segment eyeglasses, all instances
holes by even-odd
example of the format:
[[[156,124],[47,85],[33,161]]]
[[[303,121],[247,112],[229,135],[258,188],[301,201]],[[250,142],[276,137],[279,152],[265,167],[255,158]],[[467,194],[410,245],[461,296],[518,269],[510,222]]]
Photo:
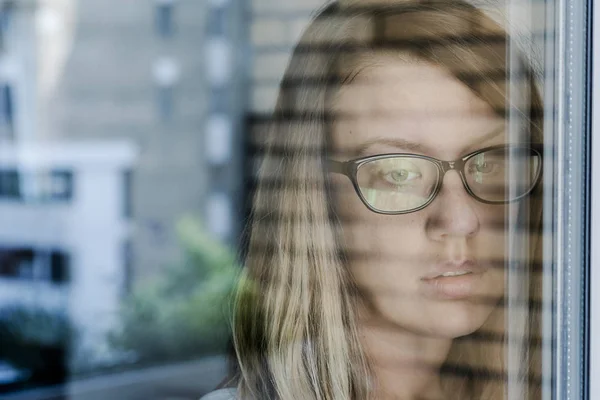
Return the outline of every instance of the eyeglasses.
[[[343,174],[350,178],[359,197],[370,210],[382,214],[405,214],[423,209],[433,201],[441,189],[444,175],[450,170],[457,170],[468,194],[480,202],[488,204],[504,204],[521,199],[531,193],[541,177],[542,157],[540,146],[501,145],[481,149],[453,161],[445,161],[422,155],[401,153],[370,156],[343,162],[328,160],[332,172]],[[509,174],[511,170],[517,173]]]

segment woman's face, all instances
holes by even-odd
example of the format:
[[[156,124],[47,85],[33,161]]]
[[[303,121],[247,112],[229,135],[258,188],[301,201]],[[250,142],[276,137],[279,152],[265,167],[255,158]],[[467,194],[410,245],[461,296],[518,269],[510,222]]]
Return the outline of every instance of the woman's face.
[[[504,292],[505,213],[508,207],[481,203],[468,195],[457,171],[451,170],[444,175],[442,188],[433,202],[419,211],[401,215],[382,215],[370,211],[357,196],[349,179],[341,174],[332,174],[336,189],[336,206],[343,223],[343,238],[351,256],[349,269],[368,303],[371,317],[377,317],[418,334],[436,337],[452,338],[468,334],[481,327]],[[343,161],[364,156],[389,153],[414,153],[450,161],[482,148],[506,143],[504,120],[492,111],[491,107],[443,68],[421,61],[404,61],[397,58],[380,56],[375,64],[362,70],[353,82],[341,89],[333,103],[333,111],[337,116],[331,138],[336,159]]]

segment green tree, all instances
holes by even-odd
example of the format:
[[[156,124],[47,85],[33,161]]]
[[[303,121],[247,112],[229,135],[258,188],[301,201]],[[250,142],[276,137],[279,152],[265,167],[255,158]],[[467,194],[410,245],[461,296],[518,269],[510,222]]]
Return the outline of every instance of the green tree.
[[[66,315],[60,312],[46,310],[38,307],[34,308],[20,305],[6,306],[0,310],[0,360],[5,360],[17,368],[28,372],[30,382],[45,383],[56,383],[63,382],[68,375],[68,361],[69,350],[76,344],[78,334]]]
[[[121,329],[113,336],[111,341],[117,349],[134,352],[140,362],[150,363],[171,360],[182,360],[204,355],[224,352],[230,337],[230,303],[232,291],[239,273],[234,251],[211,237],[194,218],[185,217],[177,225],[177,233],[185,255],[182,262],[169,268],[157,281],[133,292],[123,305]]]

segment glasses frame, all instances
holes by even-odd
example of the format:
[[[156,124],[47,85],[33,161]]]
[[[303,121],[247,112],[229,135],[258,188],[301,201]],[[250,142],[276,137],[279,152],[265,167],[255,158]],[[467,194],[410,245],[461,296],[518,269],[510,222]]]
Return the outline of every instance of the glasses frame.
[[[454,170],[458,172],[466,192],[473,198],[482,203],[489,204],[506,204],[517,201],[529,195],[535,188],[539,182],[542,171],[543,154],[541,145],[531,144],[526,145],[505,145],[489,146],[467,154],[453,161],[446,161],[419,154],[407,153],[389,153],[363,157],[345,161],[328,160],[330,172],[343,174],[350,179],[357,194],[365,206],[372,211],[379,214],[390,215],[398,215],[412,213],[423,209],[433,202],[439,193],[442,187],[445,174],[450,170]],[[357,179],[357,174],[360,167],[366,163],[382,159],[393,158],[399,156],[416,158],[428,160],[437,166],[438,170],[438,178],[437,183],[429,199],[422,205],[416,208],[403,211],[384,211],[376,209],[369,204],[362,194]],[[485,200],[474,194],[467,182],[464,169],[467,162],[472,158],[482,153],[502,149],[510,151],[526,149],[530,151],[532,155],[537,155],[540,159],[538,167],[530,189],[523,194],[513,199],[497,201]]]

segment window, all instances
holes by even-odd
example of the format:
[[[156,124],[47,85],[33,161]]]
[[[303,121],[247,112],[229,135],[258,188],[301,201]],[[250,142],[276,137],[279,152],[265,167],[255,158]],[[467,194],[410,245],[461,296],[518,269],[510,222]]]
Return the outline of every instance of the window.
[[[40,202],[60,202],[69,201],[73,195],[73,173],[70,171],[60,170],[56,170],[48,172],[22,172],[15,169],[0,170],[0,199],[29,201]]]
[[[46,1],[63,23],[55,34],[33,38],[36,0],[0,2],[0,102],[0,312],[13,300],[68,310],[80,332],[69,343],[67,383],[46,390],[30,379],[28,398],[68,397],[74,380],[82,390],[91,385],[97,398],[118,398],[125,383],[130,398],[200,398],[226,378],[232,323],[249,350],[270,346],[277,359],[250,350],[247,368],[231,372],[256,382],[256,398],[266,399],[279,388],[300,398],[336,396],[344,382],[365,384],[341,389],[361,399],[385,397],[363,392],[378,386],[378,366],[407,365],[384,346],[380,364],[360,333],[370,329],[354,310],[373,318],[373,328],[385,327],[385,337],[430,336],[445,342],[410,354],[429,355],[428,349],[451,349],[434,357],[436,392],[396,397],[478,400],[600,400],[600,267],[600,110],[600,6],[597,0],[154,0],[129,3],[118,12],[95,1]],[[243,307],[228,306],[242,268],[248,268],[241,283]],[[390,371],[390,386],[404,387],[404,371]],[[45,153],[45,140],[68,142],[54,154]],[[275,362],[298,376],[293,380],[274,369]],[[327,374],[345,378],[315,388]],[[4,140],[12,141],[22,153],[9,155]],[[84,142],[85,153],[68,149],[72,141]],[[369,299],[368,307],[353,310],[357,299]],[[231,309],[249,313],[232,319]],[[19,361],[27,362],[31,353],[24,350]]]
[[[206,129],[206,156],[210,164],[215,167],[226,164],[231,158],[233,144],[232,141],[232,131],[233,129],[231,119],[224,115],[215,114],[208,118]]]
[[[206,209],[207,223],[211,233],[217,237],[222,239],[226,239],[231,235],[233,226],[231,200],[227,194],[216,192],[211,194],[207,202],[207,211]]]
[[[33,265],[35,257],[35,253],[33,249],[0,249],[0,277],[7,278],[14,278],[30,280],[33,279]]]
[[[174,111],[174,88],[171,86],[161,86],[157,88],[158,92],[157,95],[158,111],[159,115],[162,122],[169,122],[172,120]]]
[[[70,264],[70,260],[69,256],[66,252],[58,250],[50,250],[50,251],[28,247],[21,248],[6,248],[0,249],[0,278],[16,278],[22,280],[30,280],[43,281],[55,284],[62,284],[69,282]]]
[[[133,213],[133,186],[132,188],[133,182],[133,171],[127,170],[122,173],[123,185],[123,214],[124,218],[129,219],[132,217]]]
[[[212,36],[217,36],[226,34],[227,24],[227,13],[228,9],[225,7],[217,6],[219,7],[213,8],[210,19],[208,20],[207,33]]]
[[[4,1],[0,7],[0,50],[6,49],[6,42],[9,34],[10,26],[12,20],[14,9],[14,1],[8,0],[9,1]]]
[[[60,284],[69,282],[70,276],[70,258],[68,254],[64,252],[54,250],[50,252],[50,270],[49,277],[51,282],[56,284]]]
[[[133,255],[133,244],[131,238],[124,241],[122,248],[122,257],[124,274],[123,283],[123,293],[125,296],[131,293],[133,286],[134,278]]]
[[[0,6],[0,68],[2,72],[0,76],[0,140],[11,140],[15,138],[16,98],[15,76],[14,75],[15,66],[11,57],[10,50],[8,43],[10,36],[11,23],[13,18],[14,8],[14,1],[3,1]]]
[[[20,184],[19,177],[19,173],[15,170],[0,170],[0,199],[19,199],[21,196]]]
[[[0,83],[0,138],[11,140],[15,138],[15,99],[13,86],[9,83]]]
[[[49,173],[42,174],[41,179],[45,184],[41,189],[38,195],[41,199],[45,199],[51,201],[66,201],[72,198],[73,194],[73,173],[69,171],[56,170]]]
[[[158,113],[162,122],[169,122],[172,120],[174,113],[175,90],[181,74],[179,64],[177,60],[171,57],[162,57],[155,62],[153,69],[154,78],[157,88],[157,101]]]
[[[175,30],[174,11],[176,0],[156,0],[156,28],[157,32],[160,36],[164,38],[168,38],[173,36]]]

